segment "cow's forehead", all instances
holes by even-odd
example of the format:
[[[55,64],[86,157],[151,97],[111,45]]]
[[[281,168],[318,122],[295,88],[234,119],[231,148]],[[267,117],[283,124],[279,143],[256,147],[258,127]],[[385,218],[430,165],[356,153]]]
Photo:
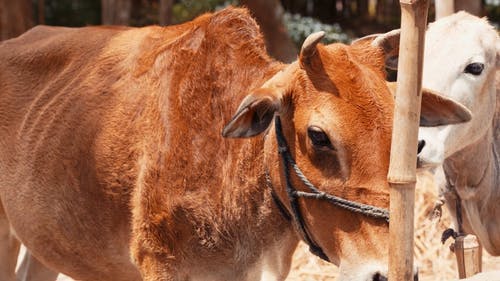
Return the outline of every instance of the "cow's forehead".
[[[381,104],[378,106],[383,106],[392,100],[385,82],[385,71],[383,70],[384,60],[382,54],[375,49],[368,48],[358,49],[354,47],[341,44],[333,44],[325,47],[326,52],[322,52],[322,59],[325,65],[325,71],[335,86],[336,94],[341,98],[359,107],[366,107],[371,108],[375,104]],[[392,104],[387,105],[392,107]]]
[[[473,59],[474,56],[484,56],[488,58],[496,53],[496,45],[498,41],[498,34],[485,18],[480,19],[465,12],[459,12],[429,25],[426,36],[426,52],[427,57],[432,56],[439,56],[439,62],[447,58],[452,63],[469,63],[465,60]],[[430,58],[425,60],[427,64],[429,60],[436,60]]]
[[[350,94],[352,98],[360,95],[365,96],[372,89],[364,89],[373,87],[373,83],[385,81],[385,72],[383,68],[384,62],[384,58],[379,50],[366,47],[361,50],[355,47],[342,44],[329,44],[331,45],[321,46],[318,49],[320,61],[313,65],[311,70],[307,71],[309,78],[313,83],[319,80],[329,80],[332,82],[327,84],[332,88],[324,87],[326,91],[330,90],[337,94]],[[348,96],[343,97],[348,99]]]
[[[386,132],[392,127],[393,99],[386,85],[385,76],[383,65],[384,60],[382,54],[376,49],[360,49],[342,44],[332,44],[327,46],[321,46],[319,50],[321,61],[318,69],[304,72],[307,78],[298,80],[309,85],[299,87],[307,91],[299,91],[298,99],[301,104],[298,108],[303,121],[309,120],[309,116],[316,114],[323,116],[330,116],[332,120],[341,120],[336,123],[350,124],[360,130],[371,129],[376,122],[378,128],[384,128]],[[352,132],[357,132],[352,128]]]

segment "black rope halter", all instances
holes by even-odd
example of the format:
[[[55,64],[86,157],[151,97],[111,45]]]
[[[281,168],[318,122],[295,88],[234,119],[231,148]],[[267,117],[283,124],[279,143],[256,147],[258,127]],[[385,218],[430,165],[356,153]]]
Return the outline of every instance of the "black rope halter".
[[[453,196],[455,199],[455,215],[457,223],[457,228],[456,232],[453,228],[449,228],[445,230],[444,230],[441,236],[441,241],[443,245],[451,236],[455,241],[457,237],[464,236],[466,235],[463,229],[462,205],[462,201],[457,191],[455,186],[447,179],[447,183],[449,191],[447,192],[452,192]],[[444,201],[443,199],[443,203],[444,205]]]
[[[315,187],[304,175],[290,154],[286,140],[283,134],[280,118],[276,115],[275,120],[275,128],[278,147],[278,151],[282,158],[283,164],[282,166],[286,181],[286,190],[291,208],[293,214],[289,214],[283,203],[279,199],[272,189],[272,194],[275,201],[285,218],[289,220],[293,219],[297,228],[303,239],[309,246],[309,250],[314,254],[324,260],[330,261],[322,249],[311,237],[303,218],[298,200],[300,197],[324,200],[338,207],[370,217],[383,220],[389,223],[389,213],[386,209],[347,200],[324,192]],[[290,166],[296,175],[311,192],[298,191],[292,184],[290,176]],[[267,175],[267,181],[270,183],[269,175]]]

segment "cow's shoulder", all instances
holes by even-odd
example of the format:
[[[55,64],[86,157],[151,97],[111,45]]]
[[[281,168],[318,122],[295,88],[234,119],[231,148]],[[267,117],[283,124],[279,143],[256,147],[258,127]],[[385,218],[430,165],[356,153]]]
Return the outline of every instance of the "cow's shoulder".
[[[217,12],[204,14],[193,21],[152,31],[147,39],[147,44],[142,44],[144,56],[151,55],[156,56],[162,52],[167,51],[176,56],[181,56],[186,55],[191,58],[195,54],[212,57],[231,54],[229,58],[240,60],[245,57],[267,57],[266,53],[264,40],[259,27],[246,8],[228,8]]]
[[[263,45],[263,39],[259,27],[256,22],[251,16],[247,9],[235,8],[226,9],[216,13],[211,17],[207,27],[208,30],[215,35],[219,35],[217,37],[221,42],[226,40],[235,43],[242,42],[240,43],[253,42]]]

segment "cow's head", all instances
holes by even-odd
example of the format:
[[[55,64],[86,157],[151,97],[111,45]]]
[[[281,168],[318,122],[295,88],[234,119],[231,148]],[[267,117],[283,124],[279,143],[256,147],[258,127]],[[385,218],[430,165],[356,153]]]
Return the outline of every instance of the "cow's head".
[[[488,23],[486,19],[476,17],[465,12],[459,12],[430,24],[426,33],[423,78],[423,86],[461,103],[471,110],[473,118],[470,122],[454,126],[442,126],[434,128],[420,128],[419,137],[427,143],[418,157],[423,165],[437,165],[442,163],[446,158],[482,137],[491,126],[496,104],[495,73],[500,67],[500,39],[495,28]]]
[[[302,48],[299,60],[289,65],[247,96],[223,131],[225,137],[249,137],[257,135],[271,127],[266,137],[264,162],[272,185],[278,197],[291,215],[293,210],[286,191],[290,184],[299,191],[310,191],[305,182],[288,162],[289,176],[284,168],[283,147],[278,148],[276,137],[280,131],[288,147],[287,152],[307,179],[322,192],[349,200],[382,208],[389,208],[389,188],[387,180],[391,139],[394,100],[385,80],[385,62],[392,66],[398,53],[398,42],[392,34],[359,40],[349,46],[341,44],[318,45],[323,33],[316,33],[307,38]],[[341,268],[341,280],[386,280],[384,276],[387,271],[388,251],[388,224],[384,219],[371,217],[336,206],[324,200],[309,198],[298,198],[299,206],[309,236],[324,252],[329,260]],[[427,94],[428,102],[423,104],[432,109],[422,111],[426,114],[423,119],[431,123],[446,122],[447,114],[440,114],[440,107],[457,112],[463,109],[449,100],[434,98],[433,94]],[[276,115],[281,120],[282,130],[277,130],[273,120]]]

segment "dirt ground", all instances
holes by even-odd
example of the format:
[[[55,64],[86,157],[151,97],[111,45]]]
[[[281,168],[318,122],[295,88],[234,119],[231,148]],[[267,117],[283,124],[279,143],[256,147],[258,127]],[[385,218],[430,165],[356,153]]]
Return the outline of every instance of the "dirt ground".
[[[416,192],[416,206],[415,241],[416,247],[415,254],[416,262],[419,267],[419,276],[421,281],[442,281],[457,280],[457,268],[454,254],[450,252],[449,247],[451,243],[451,238],[444,246],[440,242],[441,233],[450,225],[450,218],[445,208],[443,208],[443,215],[441,220],[430,220],[428,216],[433,207],[437,197],[436,188],[431,178],[430,174],[420,174]],[[301,242],[294,255],[292,269],[286,281],[331,281],[335,280],[338,274],[338,269],[333,265],[323,261],[309,253],[307,246]],[[492,257],[483,250],[483,272],[495,270],[500,270],[500,257]],[[60,275],[57,281],[72,281],[72,279],[64,275]]]

